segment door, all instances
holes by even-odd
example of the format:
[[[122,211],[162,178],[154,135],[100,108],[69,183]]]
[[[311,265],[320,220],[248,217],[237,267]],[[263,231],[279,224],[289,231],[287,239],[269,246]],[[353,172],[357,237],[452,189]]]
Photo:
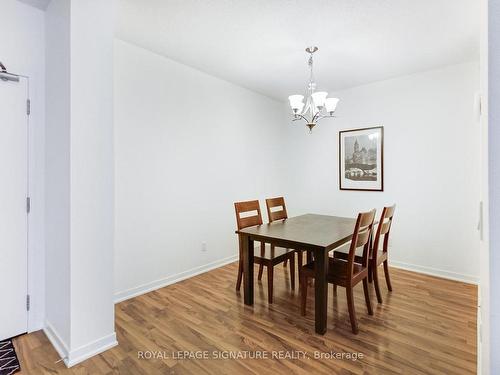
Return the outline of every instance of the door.
[[[28,243],[27,232],[28,151],[28,118],[27,109],[28,87],[27,79],[21,78],[17,81],[7,81],[0,79],[0,340],[12,337],[27,332],[27,247]]]

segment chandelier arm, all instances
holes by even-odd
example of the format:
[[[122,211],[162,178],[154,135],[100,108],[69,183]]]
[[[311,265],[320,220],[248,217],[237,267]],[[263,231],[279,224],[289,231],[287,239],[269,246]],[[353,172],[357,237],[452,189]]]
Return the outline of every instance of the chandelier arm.
[[[301,119],[302,118],[307,124],[309,122],[307,118],[305,116],[301,115],[299,115]]]
[[[298,114],[295,116],[298,116],[294,118],[293,121],[296,121],[302,119],[307,123],[309,123],[309,122],[302,114]]]
[[[312,122],[317,121],[325,116],[321,116],[320,111],[318,111],[314,116],[312,120]]]
[[[337,116],[331,115],[327,114],[329,115],[323,115],[319,116],[316,120],[318,121],[324,118],[332,118]]]

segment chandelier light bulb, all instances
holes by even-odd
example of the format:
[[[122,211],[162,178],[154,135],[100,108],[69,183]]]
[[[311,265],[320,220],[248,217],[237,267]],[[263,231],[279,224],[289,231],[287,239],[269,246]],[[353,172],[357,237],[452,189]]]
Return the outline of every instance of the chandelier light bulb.
[[[304,96],[302,95],[292,95],[288,97],[292,110],[296,111],[295,110],[299,111],[303,108],[304,104],[303,102]]]
[[[298,103],[296,108],[293,109],[296,114],[297,114],[301,113],[304,107],[304,103],[302,102],[300,103]]]
[[[319,109],[323,108],[324,107],[326,98],[328,94],[327,92],[316,92],[311,95],[314,102],[314,105]]]
[[[325,110],[331,114],[334,112],[335,112],[339,99],[337,98],[326,98],[325,103]]]

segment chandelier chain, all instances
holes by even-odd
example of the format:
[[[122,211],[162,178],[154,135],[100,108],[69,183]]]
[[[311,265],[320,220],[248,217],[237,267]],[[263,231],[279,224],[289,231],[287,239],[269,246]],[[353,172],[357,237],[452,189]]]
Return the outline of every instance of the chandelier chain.
[[[310,92],[311,93],[314,91],[315,87],[313,68],[313,52],[310,52],[310,56],[309,59],[308,64],[310,68],[309,86]]]

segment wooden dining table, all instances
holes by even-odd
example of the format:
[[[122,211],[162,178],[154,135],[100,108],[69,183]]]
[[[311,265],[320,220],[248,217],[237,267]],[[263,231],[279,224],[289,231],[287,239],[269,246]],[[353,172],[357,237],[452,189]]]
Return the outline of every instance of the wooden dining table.
[[[357,219],[342,217],[313,214],[306,214],[271,223],[245,228],[235,232],[242,237],[243,251],[243,263],[244,301],[245,305],[253,305],[254,301],[254,241],[267,243],[276,246],[290,249],[311,251],[314,255],[315,265],[315,332],[319,334],[325,334],[327,330],[327,308],[328,284],[327,280],[328,258],[328,253],[332,250],[349,242]]]

